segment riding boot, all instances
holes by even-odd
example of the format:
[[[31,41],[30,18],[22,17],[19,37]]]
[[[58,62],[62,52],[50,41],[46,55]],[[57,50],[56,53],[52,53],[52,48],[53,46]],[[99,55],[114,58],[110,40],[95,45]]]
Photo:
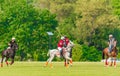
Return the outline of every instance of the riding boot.
[[[63,53],[61,52],[60,51],[60,56],[63,57]]]

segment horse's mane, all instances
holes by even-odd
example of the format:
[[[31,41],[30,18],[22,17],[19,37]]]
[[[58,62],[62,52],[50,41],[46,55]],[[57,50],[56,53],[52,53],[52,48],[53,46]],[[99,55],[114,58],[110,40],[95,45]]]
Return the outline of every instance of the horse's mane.
[[[117,47],[115,47],[111,50],[117,52],[118,51]]]

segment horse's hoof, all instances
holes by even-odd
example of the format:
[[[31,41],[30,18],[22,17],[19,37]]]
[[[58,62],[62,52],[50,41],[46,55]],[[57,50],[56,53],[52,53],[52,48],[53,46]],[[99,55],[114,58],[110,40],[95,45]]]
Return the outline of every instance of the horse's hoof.
[[[109,66],[112,67],[112,65]]]
[[[14,63],[9,63],[9,65],[12,65]]]
[[[64,67],[68,68],[70,66],[68,64]]]
[[[69,66],[66,66],[66,68],[69,68]]]
[[[47,65],[44,65],[44,67],[47,67]]]
[[[116,65],[113,67],[116,68]]]
[[[1,63],[1,67],[3,67],[3,63]]]
[[[104,65],[104,67],[108,67],[108,65]]]

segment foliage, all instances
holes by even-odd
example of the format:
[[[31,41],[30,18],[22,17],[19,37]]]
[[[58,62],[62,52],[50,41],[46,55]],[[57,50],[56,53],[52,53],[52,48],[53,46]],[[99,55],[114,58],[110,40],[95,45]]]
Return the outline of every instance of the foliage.
[[[76,61],[99,61],[101,58],[101,52],[104,48],[108,46],[107,44],[108,36],[109,34],[113,34],[115,38],[116,38],[118,43],[117,44],[119,50],[120,42],[120,13],[119,9],[120,5],[120,0],[16,0],[0,0],[0,52],[5,49],[7,48],[8,44],[12,37],[15,37],[17,42],[19,46],[19,48],[17,52],[17,61],[20,57],[24,57],[24,60],[33,60],[37,61],[38,60],[42,61],[47,59],[46,55],[49,49],[53,48],[57,48],[57,43],[62,35],[66,35],[71,41],[75,42],[75,46],[73,49],[73,60]],[[48,36],[47,32],[49,32],[50,31],[54,33],[53,37]],[[51,47],[51,48],[48,47],[49,43],[50,41]],[[59,59],[54,59],[57,60]]]
[[[100,61],[102,57],[102,51],[98,51],[94,46],[89,47],[85,45],[83,45],[75,44],[74,49],[73,47],[72,52],[73,56],[72,57],[74,61]]]
[[[83,54],[82,50],[82,46],[78,45],[80,44],[75,44],[74,48],[72,50],[72,57],[74,61],[80,61],[81,58]]]
[[[102,56],[101,51],[98,51],[94,46],[90,47],[86,46],[83,45],[82,49],[82,53],[83,53],[81,57],[80,61],[100,61],[101,59],[101,54]]]
[[[7,30],[6,32],[4,29],[1,29],[2,32],[5,31],[4,33],[0,33],[3,35],[0,37],[1,40],[3,37],[3,41],[0,43],[2,46],[6,44],[5,48],[6,47],[8,42],[10,41],[11,37],[15,36],[19,46],[18,54],[20,51],[24,51],[25,53],[29,53],[26,55],[29,55],[30,54],[32,58],[34,58],[36,60],[41,60],[36,57],[42,57],[44,54],[48,49],[48,37],[47,32],[50,31],[54,31],[56,26],[57,26],[57,20],[55,19],[56,15],[55,14],[51,14],[48,10],[42,9],[44,10],[36,10],[32,5],[28,4],[27,5],[25,0],[20,0],[16,2],[14,1],[16,0],[11,0],[11,2],[10,3],[5,0],[5,1],[4,5],[5,3],[6,5],[11,4],[8,6],[2,6],[5,8],[1,10],[4,12],[6,12],[1,14],[1,26],[5,26],[6,26]],[[41,54],[37,54],[36,56],[36,52]],[[6,41],[6,43],[2,43],[5,41]],[[3,48],[1,45],[0,47]],[[45,59],[40,59],[42,60],[44,60]],[[4,28],[6,27],[2,27]],[[43,50],[40,50],[41,49]]]
[[[117,17],[113,16],[111,12],[112,10],[113,9],[109,6],[106,6],[105,2],[93,0],[88,1],[86,0],[80,1],[82,0],[78,0],[77,2],[77,6],[75,11],[78,15],[79,17],[79,13],[82,17],[82,18],[77,17],[76,22],[76,27],[74,31],[74,35],[76,39],[77,39],[79,43],[91,46],[95,46],[97,48],[101,50],[101,49],[105,48],[106,44],[106,42],[105,42],[108,38],[109,33],[114,35],[116,28],[119,26],[119,21]],[[81,7],[83,8],[78,8]]]
[[[114,10],[114,14],[118,16],[120,20],[120,0],[111,0],[111,3]]]

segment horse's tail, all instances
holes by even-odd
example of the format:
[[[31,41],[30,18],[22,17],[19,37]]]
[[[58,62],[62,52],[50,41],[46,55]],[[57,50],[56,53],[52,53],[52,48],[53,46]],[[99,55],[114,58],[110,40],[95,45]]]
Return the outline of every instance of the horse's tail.
[[[102,55],[102,59],[105,59],[105,55],[103,50]]]

